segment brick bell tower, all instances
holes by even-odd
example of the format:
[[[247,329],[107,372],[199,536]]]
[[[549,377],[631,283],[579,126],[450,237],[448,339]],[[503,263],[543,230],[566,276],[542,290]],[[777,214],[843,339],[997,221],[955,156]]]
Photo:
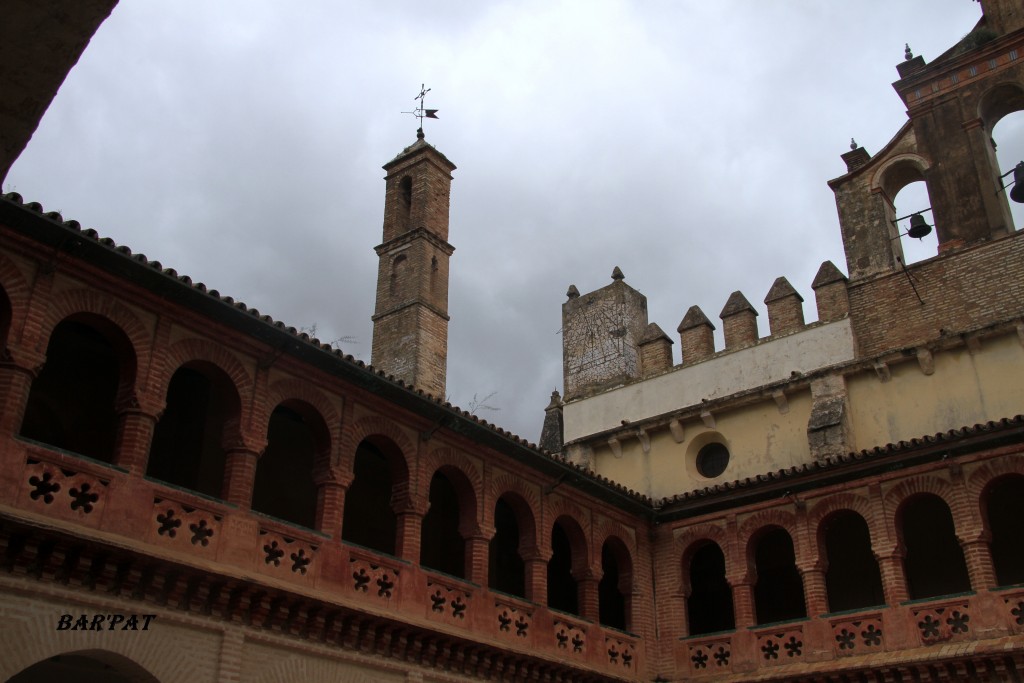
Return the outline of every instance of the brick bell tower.
[[[386,186],[382,244],[374,248],[380,259],[379,264],[371,362],[376,367],[441,399],[445,398],[447,351],[449,258],[455,250],[448,242],[450,186],[455,165],[426,141],[421,128],[415,142],[384,166]]]

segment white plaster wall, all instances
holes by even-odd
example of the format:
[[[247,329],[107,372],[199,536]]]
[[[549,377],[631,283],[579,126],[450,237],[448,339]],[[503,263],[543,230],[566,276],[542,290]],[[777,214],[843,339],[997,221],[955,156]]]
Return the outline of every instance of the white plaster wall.
[[[614,389],[599,395],[567,403],[564,408],[564,440],[569,442],[606,430],[620,427],[623,419],[635,422],[700,403],[703,399],[714,400],[789,378],[793,372],[806,373],[854,358],[854,346],[851,326],[848,318],[837,322],[814,326],[794,334],[765,342],[737,351],[724,354],[692,366],[682,366],[662,375]]]

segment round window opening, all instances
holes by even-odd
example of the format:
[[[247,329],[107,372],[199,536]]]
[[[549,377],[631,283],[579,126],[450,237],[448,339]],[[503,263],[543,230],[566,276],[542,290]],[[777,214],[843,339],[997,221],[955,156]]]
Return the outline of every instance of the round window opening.
[[[728,464],[730,456],[729,451],[725,445],[717,442],[713,442],[702,447],[697,454],[696,465],[698,472],[703,476],[707,478],[714,478],[720,476],[725,470]]]

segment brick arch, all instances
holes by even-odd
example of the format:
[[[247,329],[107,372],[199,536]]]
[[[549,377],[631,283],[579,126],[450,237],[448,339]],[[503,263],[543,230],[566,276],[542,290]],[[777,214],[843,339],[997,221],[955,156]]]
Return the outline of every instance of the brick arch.
[[[59,638],[54,637],[54,611],[50,603],[32,603],[33,611],[16,615],[18,628],[8,629],[0,646],[0,679],[5,681],[32,665],[59,655],[77,653],[127,659],[162,683],[183,683],[205,679],[211,663],[216,662],[219,655],[219,643],[214,638],[197,640],[186,657],[180,642],[173,638],[133,638],[120,631],[62,631]],[[89,609],[83,606],[74,616]],[[159,624],[159,615],[154,624]]]
[[[689,584],[689,567],[693,554],[702,546],[709,542],[716,544],[721,550],[725,559],[725,570],[726,576],[731,576],[731,570],[735,570],[737,561],[733,554],[735,540],[725,527],[710,523],[705,523],[688,529],[675,540],[675,545],[678,550],[681,572],[677,575],[680,579],[678,595],[684,594]]]
[[[908,478],[884,495],[885,510],[890,511],[884,523],[891,532],[894,539],[900,539],[901,535],[899,522],[901,509],[910,499],[920,494],[929,494],[936,495],[945,502],[950,509],[957,532],[960,532],[960,521],[965,518],[965,510],[959,510],[953,484],[949,481],[943,480],[933,475],[925,475]],[[897,547],[902,545],[901,541],[897,540]]]
[[[494,529],[494,509],[500,499],[504,498],[515,514],[519,533],[519,544],[518,551],[524,560],[534,557],[540,552],[538,541],[538,528],[539,510],[528,497],[528,487],[503,486],[497,489],[497,494],[490,498],[483,513],[484,524]]]
[[[615,520],[606,519],[595,525],[594,536],[593,534],[595,548],[600,549],[608,539],[614,537],[618,538],[630,555],[631,559],[631,565],[635,563],[635,559],[638,554],[635,532],[627,528]],[[600,556],[596,559],[600,560]]]
[[[978,117],[982,120],[986,133],[991,136],[995,127],[1005,116],[1024,109],[1024,89],[1018,81],[1013,79],[1001,78],[984,91],[978,99],[977,110]]]
[[[31,289],[27,280],[21,271],[12,260],[0,253],[0,289],[7,298],[11,307],[11,317],[8,330],[0,330],[0,343],[5,341],[3,336],[6,331],[6,341],[9,346],[12,341],[17,342],[21,341],[21,332],[25,321],[30,300]],[[0,354],[5,350],[1,347]]]
[[[734,569],[739,570],[745,565],[746,575],[752,580],[756,580],[756,570],[754,553],[756,544],[762,533],[773,528],[780,528],[788,534],[792,542],[796,565],[800,566],[803,561],[814,556],[814,550],[805,547],[806,543],[803,534],[799,533],[797,516],[793,513],[778,508],[760,511],[747,520],[741,525],[739,533],[739,546],[742,550],[741,563]]]
[[[966,482],[967,493],[971,501],[983,505],[983,493],[995,479],[1010,474],[1017,474],[1024,475],[1024,454],[1011,454],[989,461],[971,473]]]
[[[892,156],[885,160],[875,172],[871,179],[871,191],[882,190],[889,202],[894,201],[897,194],[910,183],[925,180],[925,176],[931,165],[923,156],[915,153],[900,153]]]
[[[411,470],[410,463],[416,451],[415,444],[405,431],[395,422],[385,417],[376,415],[370,415],[358,419],[343,429],[340,459],[340,464],[343,469],[350,472],[352,468],[356,451],[359,445],[369,437],[383,437],[392,443],[402,454],[407,472]]]
[[[343,429],[339,460],[339,468],[343,476],[350,481],[354,476],[354,467],[356,451],[364,441],[369,440],[386,457],[391,473],[394,507],[396,511],[416,505],[414,498],[424,498],[411,490],[411,480],[416,450],[415,445],[406,433],[397,423],[382,416],[370,415],[356,420]]]
[[[53,298],[41,326],[38,350],[43,353],[54,328],[67,317],[77,314],[91,314],[107,319],[125,335],[129,342],[135,355],[137,367],[144,367],[151,355],[153,336],[139,318],[129,309],[114,298],[92,290],[82,288],[65,292]]]
[[[90,648],[60,653],[63,663],[58,666],[57,672],[52,669],[54,662],[49,658],[39,661],[14,675],[19,676],[33,669],[31,675],[33,680],[41,679],[48,672],[51,676],[59,671],[63,672],[68,665],[66,657],[81,657],[89,659],[92,665],[99,664],[104,666],[104,676],[116,675],[120,680],[128,680],[138,683],[161,683],[158,679],[145,668],[129,657],[104,649]]]
[[[337,430],[340,425],[340,420],[338,412],[327,396],[307,382],[294,378],[278,380],[269,387],[264,405],[258,416],[254,416],[255,430],[263,434],[268,433],[272,413],[278,406],[290,402],[297,402],[309,408],[299,412],[312,413],[305,416],[312,422],[309,426],[318,442],[316,469],[321,474],[336,466],[340,457],[338,443]]]
[[[481,516],[485,525],[494,526],[495,520],[495,507],[503,496],[508,496],[510,500],[517,500],[518,504],[512,506],[519,524],[520,545],[524,549],[537,551],[538,528],[541,518],[541,500],[536,486],[531,486],[515,475],[504,472],[489,480],[487,487],[486,507]]]
[[[589,512],[574,502],[558,495],[548,502],[544,510],[543,521],[541,522],[542,534],[538,543],[546,557],[550,558],[551,549],[550,544],[550,536],[554,523],[560,518],[565,517],[573,520],[582,529],[587,546],[589,548],[592,528],[592,520]],[[593,566],[594,562],[589,554],[584,557],[587,567]]]
[[[833,515],[845,511],[852,511],[861,516],[867,524],[871,537],[872,548],[880,547],[885,538],[884,522],[879,517],[877,513],[878,508],[871,503],[869,499],[863,496],[848,492],[844,492],[829,496],[815,504],[808,515],[807,522],[815,542],[815,548],[820,556],[823,546],[823,534],[824,522]]]
[[[571,514],[565,513],[552,516],[550,525],[548,525],[549,532],[546,544],[551,554],[550,541],[550,531],[559,523],[569,540],[572,554],[572,575],[577,579],[587,576],[593,563],[591,557],[591,551],[586,530],[576,517]]]
[[[203,363],[217,369],[216,377],[208,376],[210,380],[216,382],[224,391],[229,392],[229,400],[237,403],[227,417],[224,426],[222,444],[225,450],[244,445],[257,449],[256,444],[265,444],[265,439],[260,435],[247,434],[247,430],[252,423],[252,403],[250,399],[252,391],[253,379],[240,360],[223,346],[202,338],[187,338],[173,343],[162,353],[156,354],[149,384],[149,391],[155,401],[165,401],[174,375],[184,366],[191,363]]]
[[[480,522],[480,507],[479,502],[483,497],[483,482],[480,464],[463,453],[453,448],[439,448],[431,451],[425,459],[420,469],[421,483],[420,490],[428,491],[434,475],[439,472],[447,476],[457,494],[460,513],[460,532],[465,537],[479,532]]]
[[[603,560],[603,552],[606,544],[611,544],[611,551],[615,557],[619,572],[619,582],[617,589],[625,595],[633,593],[634,583],[633,578],[636,573],[636,562],[637,554],[635,545],[628,540],[630,536],[618,533],[625,530],[620,528],[603,535],[596,536],[601,542],[595,542],[596,553],[599,559]]]
[[[52,299],[42,322],[35,349],[41,354],[45,354],[54,330],[62,322],[72,316],[91,317],[101,323],[94,327],[106,337],[113,347],[119,363],[119,386],[115,402],[115,410],[119,411],[131,406],[143,405],[152,408],[149,404],[151,397],[144,389],[144,379],[141,369],[147,367],[152,354],[153,336],[136,314],[113,298],[92,290],[82,288],[65,292]]]
[[[154,392],[165,396],[171,380],[177,370],[189,362],[204,361],[221,369],[233,383],[241,399],[250,392],[253,381],[252,376],[239,359],[222,345],[203,338],[186,338],[173,343],[162,353],[163,357],[160,367],[154,374],[151,385]]]

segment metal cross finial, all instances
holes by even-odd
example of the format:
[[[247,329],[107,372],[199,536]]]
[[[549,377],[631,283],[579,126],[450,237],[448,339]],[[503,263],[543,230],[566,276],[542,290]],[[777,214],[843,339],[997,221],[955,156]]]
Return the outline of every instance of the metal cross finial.
[[[419,127],[417,131],[417,136],[420,140],[424,138],[423,125],[423,118],[429,118],[438,119],[437,113],[438,109],[429,109],[425,108],[425,95],[432,90],[429,88],[425,88],[425,84],[421,84],[421,89],[419,93],[414,99],[419,101],[419,106],[411,112],[401,112],[411,114],[419,119]]]

